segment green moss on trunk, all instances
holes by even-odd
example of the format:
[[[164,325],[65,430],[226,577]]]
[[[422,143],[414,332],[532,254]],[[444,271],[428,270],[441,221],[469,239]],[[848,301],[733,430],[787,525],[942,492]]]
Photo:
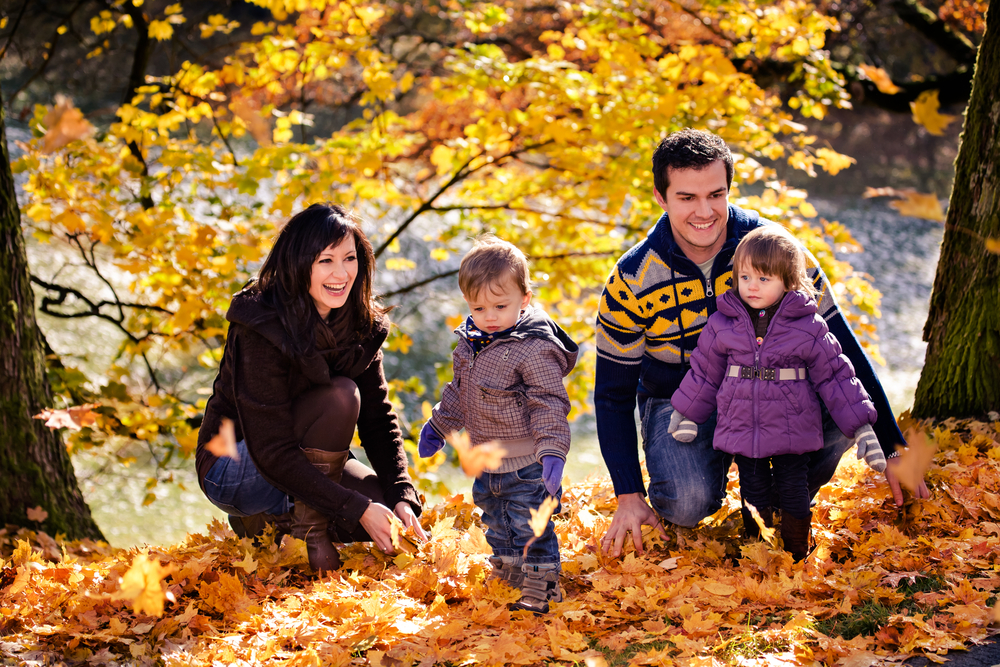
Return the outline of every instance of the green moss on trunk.
[[[52,431],[31,416],[51,405],[51,394],[46,377],[42,342],[34,314],[34,297],[32,292],[7,148],[2,100],[0,100],[0,275],[5,277],[0,282],[0,527],[9,524],[42,529],[53,535],[61,533],[70,538],[103,538],[81,494],[71,462],[58,432]],[[28,520],[27,509],[40,506],[49,516],[40,524]]]
[[[978,55],[972,93],[966,115],[956,166],[956,173],[924,337],[928,344],[925,363],[916,392],[913,414],[918,418],[983,416],[990,411],[1000,411],[1000,256],[986,250],[986,238],[1000,239],[1000,15],[987,17],[987,27]]]

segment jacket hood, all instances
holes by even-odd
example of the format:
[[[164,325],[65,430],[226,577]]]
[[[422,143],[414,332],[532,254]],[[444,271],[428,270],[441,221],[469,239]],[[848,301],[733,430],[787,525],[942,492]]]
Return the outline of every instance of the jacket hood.
[[[542,309],[529,305],[525,310],[525,315],[504,338],[522,340],[533,337],[546,339],[562,348],[568,354],[577,354],[579,350],[578,346],[559,325],[554,322]],[[469,339],[466,319],[453,331],[465,340]]]
[[[335,349],[321,350],[314,349],[310,354],[298,360],[299,368],[311,381],[322,384],[328,384],[332,371],[350,378],[357,377],[372,362],[389,332],[383,322],[379,320],[372,335],[358,343],[339,346]],[[284,353],[288,354],[286,333],[276,311],[265,302],[261,291],[252,284],[233,296],[226,318],[230,323],[241,325],[258,333]]]
[[[788,291],[783,298],[779,307],[779,312],[783,318],[795,319],[804,316],[810,316],[817,312],[817,304],[813,297],[803,291]],[[717,297],[717,306],[719,311],[728,317],[736,318],[747,311],[738,294],[738,290],[734,287]],[[778,313],[774,313],[776,318]]]

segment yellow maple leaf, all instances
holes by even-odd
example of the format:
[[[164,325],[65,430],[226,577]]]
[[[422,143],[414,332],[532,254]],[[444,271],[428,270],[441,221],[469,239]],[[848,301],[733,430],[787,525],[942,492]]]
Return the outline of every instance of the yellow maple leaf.
[[[150,37],[160,41],[169,40],[173,35],[174,30],[171,24],[166,20],[154,20],[149,23],[148,33]]]
[[[863,195],[864,198],[869,198],[887,196],[899,199],[890,203],[890,206],[898,211],[903,215],[940,222],[944,222],[946,218],[940,203],[936,195],[932,193],[928,194],[920,193],[912,189],[896,189],[891,187],[879,188],[867,187]]]
[[[766,526],[756,507],[744,500],[744,503],[750,512],[759,529],[762,540],[773,547],[776,543],[775,536],[776,531],[775,528]]]
[[[936,446],[928,441],[926,434],[922,431],[907,430],[906,439],[909,445],[907,449],[899,449],[899,457],[890,459],[888,463],[894,475],[904,487],[915,492],[924,478],[924,474],[930,466],[936,450]]]
[[[497,468],[507,451],[496,442],[487,442],[473,447],[466,432],[450,434],[445,440],[456,450],[463,471],[467,476],[477,478],[483,471]]]
[[[987,251],[996,254],[1000,254],[1000,239],[991,237],[985,240],[985,244]]]
[[[96,422],[96,413],[91,411],[99,404],[85,404],[64,409],[45,409],[33,418],[38,419],[44,419],[46,426],[52,429],[67,428],[76,431],[92,425]]]
[[[153,616],[163,616],[165,593],[161,585],[161,580],[175,570],[173,565],[162,566],[156,558],[151,558],[146,554],[138,554],[133,560],[132,565],[121,580],[119,592],[112,595],[113,599],[122,599],[131,601],[135,614],[144,613]]]
[[[891,78],[887,72],[881,68],[865,64],[860,64],[859,68],[868,79],[872,81],[880,92],[891,95],[898,93],[901,89],[893,83]]]
[[[84,118],[82,113],[78,108],[74,107],[71,99],[58,94],[55,99],[55,105],[47,112],[42,121],[42,125],[45,129],[41,149],[43,153],[53,152],[74,141],[86,138],[94,132],[95,128]]]
[[[219,432],[208,441],[205,446],[206,450],[215,456],[221,458],[228,457],[238,462],[239,456],[236,444],[234,423],[229,418],[223,418]]]
[[[529,508],[530,515],[529,524],[535,536],[540,537],[544,532],[553,513],[560,503],[555,497],[550,496],[545,498],[537,510]]]
[[[923,126],[932,134],[938,136],[943,135],[945,128],[957,117],[952,115],[938,113],[940,105],[938,97],[938,90],[929,90],[921,93],[915,101],[910,103],[914,121]]]

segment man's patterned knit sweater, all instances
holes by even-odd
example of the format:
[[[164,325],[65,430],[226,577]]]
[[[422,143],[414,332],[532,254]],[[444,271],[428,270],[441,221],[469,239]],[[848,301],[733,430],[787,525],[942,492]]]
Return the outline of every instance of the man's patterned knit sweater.
[[[645,492],[640,470],[634,414],[637,396],[640,403],[651,397],[670,399],[687,371],[691,352],[696,348],[699,334],[716,308],[716,297],[733,287],[732,257],[740,239],[758,226],[775,223],[760,219],[757,213],[729,205],[726,242],[714,260],[709,280],[676,244],[666,213],[662,216],[646,238],[623,255],[614,268],[602,294],[597,323],[597,360],[595,402],[599,442],[617,494]],[[818,308],[876,406],[879,416],[875,431],[886,454],[893,452],[895,445],[905,443],[876,374],[835,301],[825,277],[812,255],[807,252],[808,271],[818,292]]]

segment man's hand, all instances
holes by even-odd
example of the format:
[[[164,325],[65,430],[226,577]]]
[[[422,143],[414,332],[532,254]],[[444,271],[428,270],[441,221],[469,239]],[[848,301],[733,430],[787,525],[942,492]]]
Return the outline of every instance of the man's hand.
[[[898,479],[893,472],[893,465],[888,465],[884,472],[886,479],[888,483],[894,500],[897,507],[902,507],[904,503],[903,493]],[[924,480],[921,481],[915,493],[916,498],[921,499],[929,499],[929,491]]]
[[[642,532],[642,525],[654,526],[665,540],[667,535],[658,517],[646,502],[641,492],[618,495],[618,507],[614,515],[611,525],[602,541],[602,553],[616,557],[620,556],[627,534],[631,533],[634,546],[638,553],[643,553]]]

